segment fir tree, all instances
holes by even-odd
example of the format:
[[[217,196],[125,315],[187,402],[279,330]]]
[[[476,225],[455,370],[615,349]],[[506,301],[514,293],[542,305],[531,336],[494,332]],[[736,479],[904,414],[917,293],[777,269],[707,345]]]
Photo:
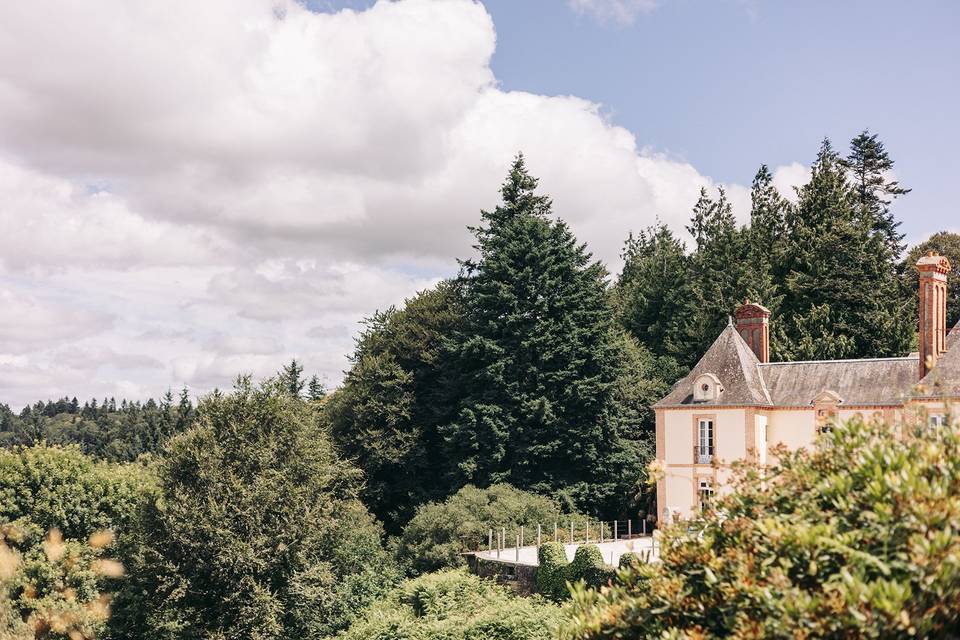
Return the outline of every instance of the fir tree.
[[[312,401],[318,401],[322,399],[326,396],[326,391],[318,376],[314,375],[310,379],[307,390],[308,399]]]
[[[898,197],[909,193],[911,189],[902,187],[898,181],[889,179],[894,163],[877,135],[864,130],[851,141],[849,155],[842,162],[843,166],[848,169],[852,178],[856,211],[873,230],[883,236],[891,260],[896,260],[902,253],[905,247],[903,243],[904,235],[899,230],[901,222],[896,220],[890,209],[891,202]]]
[[[456,461],[455,483],[485,486],[498,482],[557,496],[593,512],[620,506],[639,471],[619,435],[615,386],[623,371],[624,356],[607,299],[604,268],[590,257],[563,222],[550,220],[550,198],[534,193],[538,182],[525,169],[523,157],[518,156],[501,190],[502,202],[493,212],[483,212],[484,226],[474,229],[479,259],[464,262],[462,278],[465,329],[452,340],[451,353],[460,367],[457,387],[462,394],[456,419],[443,429],[451,459]]]
[[[289,364],[284,366],[279,375],[282,383],[290,395],[296,397],[300,397],[305,386],[305,382],[302,376],[304,368],[302,364],[294,357]]]
[[[614,288],[614,298],[619,320],[627,331],[654,354],[682,359],[687,354],[681,333],[681,317],[687,310],[687,300],[689,293],[689,261],[684,245],[664,223],[658,224],[629,237],[622,255],[624,266]]]
[[[701,189],[700,197],[694,207],[692,218],[687,230],[694,238],[695,250],[690,262],[690,293],[687,297],[687,309],[683,316],[686,351],[684,361],[690,367],[704,353],[725,325],[730,315],[742,299],[741,283],[746,275],[744,266],[746,250],[744,235],[738,227],[724,189],[719,187],[717,200],[712,199],[705,189]]]
[[[847,171],[828,140],[824,140],[812,169],[810,182],[799,190],[800,202],[788,218],[789,244],[785,257],[788,270],[784,305],[786,338],[781,348],[787,359],[822,359],[900,355],[909,349],[912,333],[899,292],[895,269],[889,258],[887,238],[858,213],[856,195],[847,178]]]

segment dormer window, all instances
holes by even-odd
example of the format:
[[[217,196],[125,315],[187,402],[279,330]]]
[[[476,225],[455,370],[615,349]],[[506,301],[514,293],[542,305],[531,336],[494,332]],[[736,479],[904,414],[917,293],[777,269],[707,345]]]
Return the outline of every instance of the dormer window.
[[[695,379],[693,393],[694,401],[699,402],[717,401],[723,392],[723,387],[717,377],[710,373],[705,373],[700,375]]]
[[[830,390],[824,390],[814,398],[812,403],[815,409],[815,424],[817,433],[831,433],[837,420],[838,412],[838,406],[844,401],[838,394]]]

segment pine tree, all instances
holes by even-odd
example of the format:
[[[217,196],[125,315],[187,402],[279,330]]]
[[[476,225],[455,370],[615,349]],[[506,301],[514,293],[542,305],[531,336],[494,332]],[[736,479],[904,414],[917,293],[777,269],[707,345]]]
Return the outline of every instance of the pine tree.
[[[590,257],[563,222],[550,220],[550,198],[534,193],[538,181],[527,172],[522,155],[518,156],[501,190],[502,202],[493,212],[482,212],[484,226],[474,229],[479,259],[463,262],[462,284],[465,328],[452,340],[451,355],[459,363],[458,387],[462,393],[457,416],[443,431],[451,459],[456,461],[455,483],[485,486],[498,482],[561,497],[580,507],[596,512],[622,505],[638,472],[636,458],[629,455],[617,431],[615,386],[623,371],[624,356],[607,299],[604,268]]]
[[[614,288],[614,298],[619,321],[629,333],[655,355],[683,359],[687,351],[683,342],[681,317],[686,311],[689,292],[689,261],[684,245],[664,223],[659,223],[629,237],[622,255],[624,266]]]
[[[812,169],[811,181],[799,190],[800,201],[788,218],[789,242],[785,257],[788,270],[783,308],[787,320],[785,341],[781,348],[787,359],[820,359],[901,355],[909,349],[912,332],[903,309],[894,265],[890,262],[887,238],[858,212],[855,191],[848,182],[846,169],[828,140],[824,140]]]
[[[745,234],[738,227],[724,189],[720,187],[716,201],[703,188],[693,210],[693,215],[687,230],[694,239],[695,249],[690,262],[690,293],[687,297],[684,332],[687,351],[683,361],[690,367],[706,351],[725,325],[742,298],[741,284],[745,277],[745,259],[747,247],[744,241]]]
[[[318,401],[322,399],[326,396],[326,391],[318,376],[314,375],[310,379],[307,390],[308,399],[312,401]]]
[[[841,163],[851,173],[855,205],[857,213],[876,232],[882,235],[891,260],[897,260],[905,248],[903,243],[904,235],[899,230],[901,222],[896,220],[890,209],[891,202],[898,197],[909,193],[911,189],[902,187],[898,181],[888,179],[894,163],[877,135],[864,130],[851,141],[849,155]]]
[[[296,397],[300,397],[305,386],[305,382],[302,376],[304,368],[302,364],[294,357],[289,364],[284,366],[279,376],[288,393],[292,396]]]

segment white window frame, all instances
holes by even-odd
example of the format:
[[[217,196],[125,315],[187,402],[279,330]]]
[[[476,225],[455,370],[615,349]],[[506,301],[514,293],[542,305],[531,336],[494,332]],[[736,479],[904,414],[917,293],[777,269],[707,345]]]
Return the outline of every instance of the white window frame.
[[[711,464],[715,453],[715,421],[711,418],[698,418],[697,441],[698,447],[697,464]]]

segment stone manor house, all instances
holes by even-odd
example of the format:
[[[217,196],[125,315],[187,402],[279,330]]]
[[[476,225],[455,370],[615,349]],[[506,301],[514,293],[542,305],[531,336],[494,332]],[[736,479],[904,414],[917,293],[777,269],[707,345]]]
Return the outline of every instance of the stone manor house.
[[[730,462],[746,459],[765,465],[774,461],[770,450],[780,443],[791,449],[808,446],[835,421],[843,421],[859,414],[866,418],[880,417],[889,422],[908,415],[924,415],[931,425],[943,424],[951,402],[960,401],[960,323],[948,333],[946,322],[947,280],[951,265],[946,257],[931,253],[918,260],[919,286],[919,352],[896,358],[792,362],[769,362],[769,309],[747,301],[692,370],[656,406],[656,457],[664,472],[657,486],[658,516],[667,520],[690,516],[717,492],[722,492],[732,477]]]

